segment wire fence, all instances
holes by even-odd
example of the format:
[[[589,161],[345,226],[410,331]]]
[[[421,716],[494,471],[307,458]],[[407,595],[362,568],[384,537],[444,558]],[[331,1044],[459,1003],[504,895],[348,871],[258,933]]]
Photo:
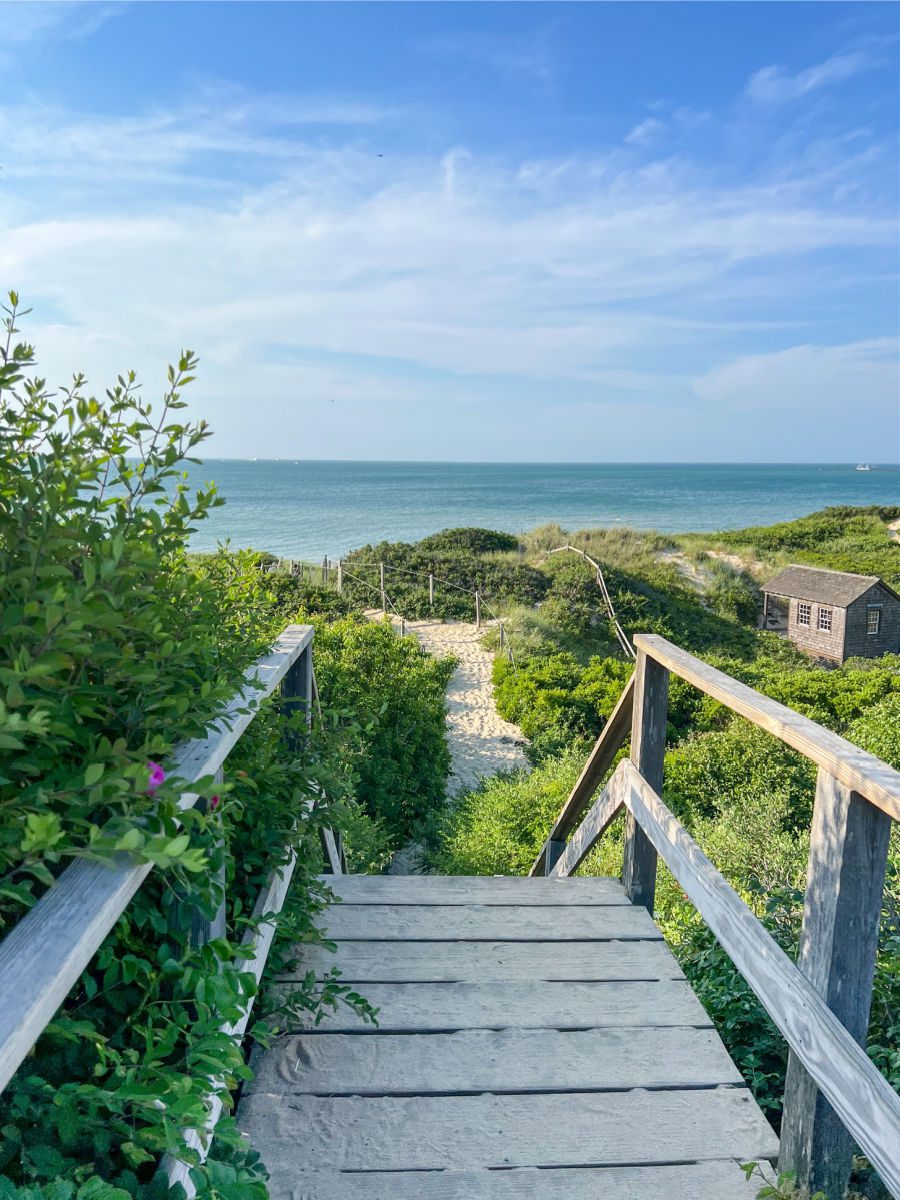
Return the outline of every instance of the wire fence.
[[[371,581],[347,570],[342,560],[333,561],[325,557],[320,565],[281,557],[263,569],[268,573],[284,572],[312,584],[319,582],[324,586],[334,585],[339,594],[343,591],[344,580],[350,580],[373,592],[379,597],[381,611],[387,616],[389,611],[399,620],[401,635],[405,635],[409,619],[399,612],[385,584],[386,572],[395,572],[428,581],[429,603],[433,607],[437,585],[473,596],[476,628],[481,628],[483,613],[487,614],[499,630],[501,652],[505,653],[513,669],[517,673],[515,657],[508,631],[501,617],[486,600],[480,590],[467,588],[431,573],[417,571],[382,562],[369,564],[379,572],[378,582]]]
[[[583,550],[567,544],[549,551],[553,554],[567,552],[571,552],[579,555],[595,569],[597,584],[600,589],[608,615],[620,645],[625,654],[633,660],[636,658],[636,653],[630,640],[619,622],[600,564]]]

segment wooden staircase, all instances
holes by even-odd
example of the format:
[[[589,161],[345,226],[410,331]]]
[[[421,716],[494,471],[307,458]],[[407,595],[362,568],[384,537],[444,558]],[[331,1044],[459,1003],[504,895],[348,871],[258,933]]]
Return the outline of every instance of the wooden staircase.
[[[379,1009],[379,1026],[364,1025],[346,1008],[315,1029],[297,1029],[257,1056],[255,1077],[245,1090],[237,1119],[272,1173],[272,1200],[553,1200],[675,1200],[749,1200],[760,1186],[747,1184],[738,1163],[775,1157],[779,1144],[645,908],[631,905],[620,882],[610,879],[477,878],[344,876],[329,881],[342,901],[328,912],[328,934],[337,944],[337,954],[311,948],[300,969],[325,973],[334,965]]]

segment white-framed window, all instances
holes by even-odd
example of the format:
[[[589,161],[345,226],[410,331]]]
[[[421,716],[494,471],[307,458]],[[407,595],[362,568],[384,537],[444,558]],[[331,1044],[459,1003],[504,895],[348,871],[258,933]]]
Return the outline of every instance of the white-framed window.
[[[811,614],[812,608],[811,603],[799,602],[797,608],[797,624],[808,628],[811,624]]]
[[[867,628],[866,632],[871,635],[878,634],[880,630],[880,623],[881,609],[871,609],[867,611]]]
[[[828,608],[824,608],[820,606],[818,609],[818,631],[829,632],[832,630],[832,609]]]

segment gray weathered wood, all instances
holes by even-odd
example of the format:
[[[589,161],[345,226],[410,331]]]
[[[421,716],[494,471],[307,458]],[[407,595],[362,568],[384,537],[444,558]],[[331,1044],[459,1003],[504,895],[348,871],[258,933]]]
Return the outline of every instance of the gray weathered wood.
[[[268,1185],[271,1200],[754,1200],[761,1185],[758,1179],[749,1183],[738,1165],[732,1161],[672,1165],[538,1170],[530,1167],[508,1170],[455,1171],[351,1172],[342,1173],[283,1167],[278,1161],[268,1164],[273,1176]]]
[[[151,864],[135,863],[131,856],[121,855],[115,866],[79,860],[69,867],[0,944],[0,1012],[4,1017],[0,1040],[0,1090],[8,1082],[150,870]],[[211,727],[208,735],[180,746],[167,766],[170,773],[190,784],[216,772],[254,716],[262,699],[271,694],[314,636],[312,626],[291,625],[280,636],[272,652],[246,671],[247,685]],[[196,794],[184,793],[182,807],[194,805]]]
[[[789,1043],[792,1050],[863,1149],[890,1190],[900,1194],[900,1099],[813,987],[772,938],[632,764],[626,764],[626,802],[685,891]]]
[[[553,826],[548,837],[548,842],[555,840],[566,841],[587,809],[597,788],[612,765],[616,755],[630,732],[631,727],[634,692],[634,675],[626,685],[614,709],[594,745],[582,771]],[[544,848],[531,868],[531,875],[543,875],[546,869]]]
[[[380,573],[380,586],[381,608],[382,613],[386,614],[387,610],[387,606],[385,584],[385,567],[383,562],[379,563]]]
[[[566,841],[555,839],[548,839],[545,844],[542,850],[544,873],[546,877],[552,877],[557,864],[564,853],[566,849]]]
[[[295,1097],[285,1104],[279,1097],[261,1093],[248,1096],[241,1104],[238,1123],[266,1162],[278,1161],[283,1169],[305,1169],[313,1162],[325,1169],[381,1170],[485,1167],[607,1165],[729,1158],[756,1159],[777,1154],[776,1138],[746,1089],[726,1088],[703,1090],[534,1095],[358,1098]]]
[[[343,565],[342,560],[338,560],[337,565],[337,590],[340,595],[343,591]]]
[[[568,880],[507,876],[351,875],[337,879],[324,875],[319,878],[327,883],[338,899],[353,904],[371,904],[460,905],[473,904],[506,906],[554,905],[563,906],[624,905],[629,903],[619,880],[600,877],[582,877]]]
[[[335,954],[316,946],[304,951],[299,977],[309,968],[323,974],[333,967],[339,968],[346,982],[541,980],[677,979],[684,977],[673,956],[662,941],[595,941],[559,943],[555,941],[525,943],[409,942],[338,942]]]
[[[428,577],[429,583],[429,604],[433,609],[434,601],[434,575],[430,573]]]
[[[658,662],[734,711],[771,733],[824,768],[838,780],[867,798],[896,820],[900,820],[900,773],[876,757],[798,713],[723,673],[657,635],[641,635],[635,639],[639,647]]]
[[[579,906],[561,913],[557,906],[502,907],[486,905],[447,906],[437,905],[356,905],[345,903],[331,907],[325,915],[324,927],[327,937],[335,940],[444,942],[454,940],[473,942],[529,942],[554,939],[560,942],[594,940],[655,940],[662,936],[647,912],[631,905]]]
[[[652,789],[662,792],[663,768],[665,752],[668,698],[668,671],[639,648],[634,672],[635,684],[631,747],[631,761]],[[626,818],[623,870],[622,878],[626,893],[633,902],[643,906],[652,914],[654,908],[657,866],[657,855],[650,840],[629,811]]]
[[[552,869],[552,877],[565,878],[574,872],[619,813],[622,807],[621,772],[618,770],[609,781],[597,800],[574,834],[560,857]]]
[[[479,591],[475,590],[475,605],[476,627],[479,630],[481,626],[481,600]]]
[[[527,1028],[584,1029],[590,1027],[689,1026],[706,1029],[712,1023],[687,981],[680,979],[598,982],[552,982],[523,979],[517,982],[367,983],[364,988],[366,999],[378,1009],[378,1026],[365,1022],[344,1004],[326,1015],[314,1029],[332,1032],[377,1033],[411,1031],[445,1032],[468,1028]],[[305,1029],[313,1027],[311,1018]]]
[[[296,855],[292,853],[285,865],[272,871],[258,897],[252,913],[253,920],[259,923],[257,927],[248,929],[241,942],[247,952],[241,970],[250,974],[257,984],[261,978],[277,928],[277,915],[283,907],[296,865]],[[223,1076],[210,1077],[210,1090],[207,1100],[208,1113],[203,1134],[193,1130],[182,1130],[182,1135],[187,1145],[198,1153],[202,1162],[206,1160],[210,1149],[214,1129],[224,1108],[224,1098],[228,1095],[229,1083]],[[183,1186],[189,1199],[196,1195],[196,1189],[190,1177],[190,1165],[166,1154],[160,1164],[170,1186],[177,1183]],[[240,1045],[246,1031],[256,996],[251,994],[246,999],[241,1017],[236,1021],[223,1023],[220,1031]]]
[[[326,862],[334,876],[340,876],[342,872],[342,861],[341,852],[334,834],[330,829],[322,828],[321,834],[322,847]]]
[[[797,965],[859,1045],[866,1045],[891,822],[888,816],[820,767],[812,826],[803,925]],[[800,1181],[831,1196],[843,1196],[852,1164],[853,1140],[796,1055],[791,1052],[786,1081],[780,1157],[781,1169],[795,1169]]]
[[[257,1055],[255,1078],[244,1086],[243,1096],[269,1091],[290,1103],[299,1095],[416,1095],[489,1092],[496,1093],[557,1092],[639,1088],[700,1087],[743,1083],[714,1029],[630,1027],[563,1032],[553,1029],[460,1030],[452,1033],[361,1036],[353,1034],[301,1034],[282,1038],[267,1052]]]

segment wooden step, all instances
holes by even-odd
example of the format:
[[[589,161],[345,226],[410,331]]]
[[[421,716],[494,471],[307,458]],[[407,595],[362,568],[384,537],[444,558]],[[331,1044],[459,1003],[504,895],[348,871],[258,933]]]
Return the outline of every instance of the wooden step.
[[[646,909],[630,905],[593,906],[561,909],[555,905],[502,907],[480,904],[427,906],[341,903],[329,909],[325,922],[326,936],[336,940],[398,941],[405,940],[446,942],[452,940],[472,942],[495,941],[530,942],[553,939],[556,943],[592,940],[660,940],[662,936]]]
[[[717,1084],[741,1084],[741,1077],[714,1030],[678,1027],[606,1029],[562,1032],[554,1029],[463,1030],[452,1033],[361,1037],[349,1034],[307,1034],[280,1038],[258,1063],[255,1078],[245,1086],[244,1095],[276,1091],[288,1104],[300,1095],[417,1095],[477,1092],[508,1093],[707,1087]]]
[[[365,998],[378,1009],[378,1026],[362,1021],[346,1004],[324,1015],[315,1028],[321,1031],[355,1032],[453,1031],[468,1028],[528,1028],[583,1029],[595,1027],[686,1026],[711,1027],[711,1021],[686,980],[678,979],[602,982],[550,982],[524,979],[516,981],[433,983],[368,983],[364,985]],[[309,1029],[310,1023],[291,1030]]]
[[[748,1182],[736,1161],[721,1161],[679,1165],[565,1169],[536,1169],[524,1168],[505,1170],[350,1173],[300,1170],[287,1175],[277,1170],[268,1184],[271,1200],[754,1200],[761,1186],[759,1181]]]
[[[611,878],[595,877],[560,879],[496,876],[478,876],[474,877],[415,875],[406,876],[324,875],[320,879],[329,886],[337,898],[352,904],[413,904],[420,905],[475,904],[523,906],[557,904],[563,906],[626,905],[630,903],[620,882]]]
[[[736,1158],[746,1161],[777,1155],[778,1142],[747,1090],[727,1087],[713,1090],[661,1091],[539,1095],[470,1095],[361,1098],[254,1093],[241,1100],[240,1126],[267,1163],[277,1162],[279,1172],[301,1171],[314,1164],[324,1169],[353,1171],[620,1165]]]

